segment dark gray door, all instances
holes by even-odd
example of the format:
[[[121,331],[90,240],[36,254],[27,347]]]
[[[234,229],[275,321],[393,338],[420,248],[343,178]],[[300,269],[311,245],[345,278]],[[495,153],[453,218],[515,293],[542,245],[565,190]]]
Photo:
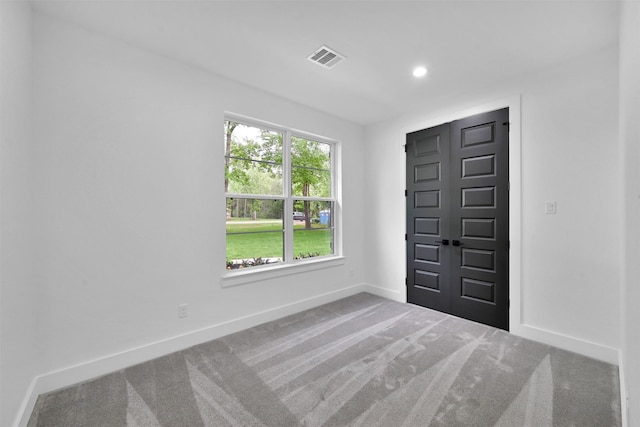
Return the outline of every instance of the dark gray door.
[[[450,152],[449,148],[450,128],[448,124],[412,133],[407,135],[407,180],[407,258],[409,263],[407,282],[408,302],[446,312],[450,311],[450,271],[446,246],[450,237],[450,178]]]
[[[508,329],[509,298],[508,293],[509,220],[508,157],[508,108],[481,114],[420,131],[407,134],[407,301],[413,303],[504,329]]]

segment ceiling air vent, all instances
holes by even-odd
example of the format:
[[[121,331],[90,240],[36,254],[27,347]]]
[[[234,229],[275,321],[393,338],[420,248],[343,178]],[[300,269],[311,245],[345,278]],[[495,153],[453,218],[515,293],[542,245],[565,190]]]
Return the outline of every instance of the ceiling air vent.
[[[332,68],[338,63],[342,61],[345,57],[333,50],[325,46],[322,46],[313,53],[307,59],[322,66],[326,68]]]

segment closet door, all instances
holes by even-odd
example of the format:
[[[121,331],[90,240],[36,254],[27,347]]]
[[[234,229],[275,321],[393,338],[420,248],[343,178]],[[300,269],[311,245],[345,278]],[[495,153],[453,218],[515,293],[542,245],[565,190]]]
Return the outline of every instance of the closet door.
[[[420,305],[442,311],[448,311],[450,306],[450,268],[447,250],[450,224],[450,191],[449,184],[450,152],[449,147],[450,131],[449,124],[439,126],[408,134],[406,147],[407,153],[407,256],[408,270],[407,283],[408,301]]]
[[[508,268],[509,264],[508,108],[470,117],[407,135],[407,298],[409,302],[500,328],[508,330],[509,298]],[[436,152],[426,153],[425,144],[430,147],[437,146]]]

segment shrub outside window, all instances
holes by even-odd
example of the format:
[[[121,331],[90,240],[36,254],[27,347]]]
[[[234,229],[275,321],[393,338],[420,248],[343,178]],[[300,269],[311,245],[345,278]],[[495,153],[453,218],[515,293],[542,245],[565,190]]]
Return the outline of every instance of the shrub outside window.
[[[278,127],[248,120],[227,117],[224,123],[226,222],[226,270],[235,270],[304,262],[321,257],[335,256],[336,217],[335,180],[335,142]]]

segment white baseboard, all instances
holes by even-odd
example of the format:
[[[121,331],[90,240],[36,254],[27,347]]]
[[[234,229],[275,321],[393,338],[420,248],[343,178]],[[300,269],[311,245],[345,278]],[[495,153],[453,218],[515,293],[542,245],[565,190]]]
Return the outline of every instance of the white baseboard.
[[[239,331],[312,308],[362,292],[367,292],[391,299],[398,299],[396,293],[380,288],[363,284],[359,284],[266,310],[261,312],[213,325],[197,330],[140,346],[44,374],[35,377],[21,406],[21,410],[14,423],[14,427],[26,427],[36,402],[39,395],[94,378],[178,351]]]
[[[619,358],[618,364],[619,372],[620,392],[621,408],[621,419],[622,427],[629,427],[629,422],[628,403],[627,396],[626,379],[624,365],[624,359],[622,355],[622,351],[619,351]]]
[[[31,414],[36,403],[37,398],[40,393],[37,392],[37,385],[38,377],[35,377],[28,388],[24,399],[14,420],[13,427],[26,427],[28,423]]]
[[[398,291],[367,284],[364,285],[364,291],[378,296],[399,302],[406,303],[406,290]]]
[[[510,333],[528,339],[550,345],[615,365],[619,364],[619,350],[617,349],[590,342],[525,324],[511,325],[510,329]]]

